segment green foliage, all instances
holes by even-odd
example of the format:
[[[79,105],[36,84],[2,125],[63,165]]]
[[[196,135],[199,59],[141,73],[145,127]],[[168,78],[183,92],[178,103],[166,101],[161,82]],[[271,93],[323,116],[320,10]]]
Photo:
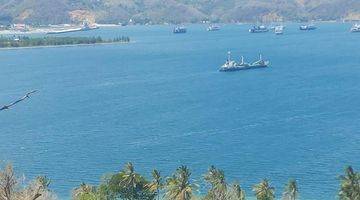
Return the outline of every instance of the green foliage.
[[[241,187],[239,183],[234,183],[232,186],[230,191],[229,192],[228,196],[228,200],[245,200],[246,198],[245,192]]]
[[[275,189],[271,186],[270,185],[268,180],[266,179],[264,179],[258,184],[253,187],[253,190],[257,199],[258,200],[274,200],[275,198]]]
[[[99,189],[99,193],[107,199],[116,199],[118,198],[126,200],[152,200],[155,198],[156,192],[151,191],[148,187],[149,183],[144,177],[139,174],[135,172],[134,167],[131,163],[127,163],[123,170],[118,173],[112,175],[106,182],[101,185]]]
[[[190,183],[190,179],[191,173],[189,169],[185,166],[180,166],[172,176],[167,179],[166,184],[166,188],[165,199],[172,200],[189,200],[192,198],[193,194],[193,190],[197,188],[198,187],[194,184]]]
[[[355,172],[351,166],[350,166],[345,169],[345,175],[340,176],[340,181],[341,181],[340,185],[340,189],[339,194],[340,200],[359,200],[360,198],[360,174],[359,172]]]
[[[163,187],[163,182],[160,172],[158,170],[154,169],[152,172],[152,175],[153,179],[151,183],[149,183],[148,188],[150,191],[155,192],[156,192],[156,197],[157,195],[158,199],[159,200],[160,196],[160,191]]]
[[[112,42],[130,42],[130,38],[129,37],[121,36],[122,37],[117,37],[112,40]]]
[[[73,194],[73,199],[76,200],[97,200],[99,199],[97,193],[96,188],[92,186],[88,185],[84,183],[82,183],[78,188],[74,189]]]
[[[227,191],[227,184],[225,180],[225,175],[223,171],[214,167],[215,166],[211,166],[208,171],[204,176],[205,181],[212,186],[205,198],[207,200],[224,200],[226,199]]]
[[[164,189],[164,200],[182,200],[201,199],[194,196],[194,191],[198,186],[190,182],[191,172],[186,166],[180,166],[173,175],[167,178],[164,185],[163,179],[159,171],[155,170],[152,171],[152,181],[148,181],[141,175],[136,172],[132,163],[128,163],[120,172],[107,176],[98,187],[91,186],[86,184],[82,184],[73,191],[73,200],[154,200],[156,197],[160,200],[160,191]],[[245,192],[238,183],[227,185],[225,176],[223,171],[212,166],[204,176],[204,180],[211,186],[207,194],[203,199],[206,200],[246,200]],[[341,182],[339,196],[341,200],[360,200],[360,174],[354,171],[351,167],[347,167],[344,175],[340,177]],[[265,179],[253,187],[254,194],[257,200],[275,200],[275,189],[270,185],[269,180]],[[296,181],[291,179],[286,186],[282,198],[284,200],[296,200],[299,195],[298,187]],[[39,177],[36,181],[45,187],[46,189],[50,182],[46,177]],[[11,168],[9,168],[8,176],[12,177]]]
[[[72,200],[154,200],[157,195],[159,200],[160,190],[165,189],[164,199],[169,200],[188,200],[195,199],[193,193],[198,186],[190,182],[191,172],[186,166],[180,166],[171,177],[168,177],[164,185],[163,179],[159,171],[155,170],[152,171],[152,182],[148,181],[141,175],[136,172],[132,163],[127,163],[120,172],[107,176],[98,187],[83,183],[78,187],[73,190]],[[2,169],[0,168],[0,198],[11,199],[43,199],[50,200],[55,198],[48,188],[51,182],[51,180],[45,176],[39,176],[28,187],[18,187],[18,182],[11,165],[7,165]],[[209,200],[245,200],[245,192],[237,182],[228,187],[223,171],[212,166],[204,176],[204,179],[211,187],[204,199]],[[350,166],[345,169],[345,174],[340,177],[340,187],[339,196],[340,200],[360,200],[360,173],[355,171]],[[253,187],[254,192],[257,200],[275,200],[275,189],[270,185],[269,180],[265,179]],[[286,186],[283,195],[283,200],[297,200],[299,192],[296,180],[291,179]]]
[[[26,36],[12,37],[7,37],[1,36],[0,39],[0,48],[23,47],[49,46],[70,45],[90,44],[109,43],[115,43],[122,42],[126,43],[131,41],[129,37],[121,36],[123,37],[117,37],[113,39],[105,40],[100,37],[30,37]]]

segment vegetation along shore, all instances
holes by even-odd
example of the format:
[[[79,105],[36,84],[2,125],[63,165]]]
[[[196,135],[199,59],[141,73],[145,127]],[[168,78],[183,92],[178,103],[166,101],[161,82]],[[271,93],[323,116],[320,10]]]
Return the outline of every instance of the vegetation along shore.
[[[274,200],[279,197],[275,197],[275,189],[271,184],[271,180],[265,179],[252,187],[253,194],[246,194],[239,182],[228,183],[224,171],[213,166],[212,165],[203,176],[203,180],[207,185],[208,190],[204,196],[197,195],[197,192],[200,188],[191,177],[192,173],[188,167],[183,165],[177,168],[173,174],[168,177],[164,177],[158,170],[154,169],[151,174],[151,180],[136,172],[133,163],[127,163],[121,171],[106,176],[98,186],[95,186],[84,183],[73,189],[71,198],[74,200],[169,200],[242,200],[249,199],[248,196],[254,197],[258,200]],[[0,200],[54,200],[58,198],[49,188],[51,181],[47,176],[40,176],[26,185],[23,185],[22,181],[15,174],[11,164],[8,164],[0,170]],[[351,166],[345,168],[345,174],[338,177],[340,182],[338,197],[341,200],[360,200],[360,173],[355,171]],[[298,188],[298,182],[294,179],[290,179],[282,191],[281,199],[286,200],[297,200],[302,195]]]
[[[7,48],[30,47],[53,46],[61,46],[76,45],[95,44],[118,43],[126,43],[130,42],[130,38],[126,36],[122,36],[111,39],[104,39],[100,37],[30,37],[26,36],[12,37],[1,36],[0,39],[0,48]]]

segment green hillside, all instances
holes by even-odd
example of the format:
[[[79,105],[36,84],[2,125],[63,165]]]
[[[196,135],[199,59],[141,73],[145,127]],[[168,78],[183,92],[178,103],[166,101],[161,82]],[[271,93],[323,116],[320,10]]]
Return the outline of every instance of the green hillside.
[[[170,23],[193,22],[199,22],[206,19],[213,21],[226,22],[231,22],[238,21],[242,22],[261,21],[273,21],[282,20],[286,21],[323,20],[360,19],[360,1],[356,0],[0,0],[0,22],[4,23],[13,22],[23,22],[35,24],[48,24],[69,23],[83,20],[83,18],[93,20],[99,23],[112,23],[127,22],[131,19],[136,22],[141,23],[151,22],[156,23],[170,22]]]

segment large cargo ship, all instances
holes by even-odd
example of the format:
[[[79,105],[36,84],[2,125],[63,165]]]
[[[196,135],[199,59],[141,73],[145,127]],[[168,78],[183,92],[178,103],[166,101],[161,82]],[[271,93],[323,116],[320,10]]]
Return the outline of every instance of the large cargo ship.
[[[256,61],[252,63],[248,63],[244,62],[244,58],[242,56],[241,58],[241,62],[239,63],[231,59],[231,52],[228,52],[228,57],[225,63],[225,64],[222,65],[219,70],[221,72],[236,71],[243,70],[260,68],[264,68],[269,66],[270,62],[262,59],[262,55],[260,53],[259,56],[259,60]]]

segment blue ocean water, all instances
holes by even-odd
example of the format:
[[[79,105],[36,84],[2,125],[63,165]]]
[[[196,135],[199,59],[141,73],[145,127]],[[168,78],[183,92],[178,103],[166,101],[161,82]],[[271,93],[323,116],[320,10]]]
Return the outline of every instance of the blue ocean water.
[[[321,200],[336,199],[338,184],[337,176],[342,173],[345,165],[352,165],[360,171],[360,107],[360,53],[359,49],[360,34],[349,34],[350,24],[322,23],[317,31],[304,32],[298,31],[298,24],[288,24],[284,35],[278,37],[272,33],[260,34],[250,34],[246,31],[251,25],[224,25],[219,32],[205,32],[205,25],[189,25],[187,34],[173,35],[171,26],[135,26],[112,28],[103,28],[95,31],[68,34],[109,37],[128,35],[133,40],[132,44],[9,50],[0,50],[0,105],[5,104],[33,89],[40,91],[29,100],[18,105],[11,110],[0,113],[0,160],[13,162],[17,172],[31,178],[37,175],[48,175],[52,180],[52,188],[63,199],[69,198],[72,188],[83,182],[97,184],[103,174],[120,170],[126,162],[132,161],[139,172],[147,174],[154,168],[161,170],[164,175],[169,175],[181,164],[188,165],[192,170],[194,179],[201,183],[202,175],[211,164],[224,169],[229,182],[239,180],[249,196],[252,195],[251,186],[267,177],[276,188],[276,195],[280,197],[284,185],[290,177],[298,180],[302,200]],[[218,67],[224,63],[229,49],[238,59],[242,54],[248,62],[255,60],[259,52],[272,63],[270,68],[226,73],[217,72]]]

